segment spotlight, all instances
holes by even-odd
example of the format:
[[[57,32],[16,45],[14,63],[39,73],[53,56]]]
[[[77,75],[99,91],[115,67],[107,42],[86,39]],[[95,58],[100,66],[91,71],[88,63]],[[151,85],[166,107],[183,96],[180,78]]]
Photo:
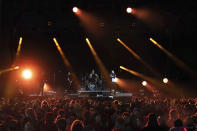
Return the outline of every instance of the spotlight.
[[[129,7],[126,9],[127,13],[132,13],[133,9]]]
[[[73,7],[73,12],[76,13],[80,10],[76,7]]]
[[[147,84],[146,80],[145,82],[144,80],[142,83],[143,86],[146,86]]]
[[[168,83],[168,79],[166,78],[164,78],[163,81],[166,85]]]
[[[28,80],[32,78],[32,71],[28,69],[27,69],[23,71],[22,74],[23,78]]]
[[[44,87],[43,91],[47,91],[48,90],[48,86],[45,82],[44,85],[43,89]]]
[[[19,69],[21,67],[17,66],[15,67],[13,68],[15,69]]]

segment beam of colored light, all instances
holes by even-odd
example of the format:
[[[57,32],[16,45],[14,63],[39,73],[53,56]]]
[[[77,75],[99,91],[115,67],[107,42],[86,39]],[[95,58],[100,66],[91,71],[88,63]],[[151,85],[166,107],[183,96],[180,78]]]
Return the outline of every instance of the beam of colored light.
[[[145,88],[153,93],[155,89],[149,84],[148,85],[147,81],[142,81],[142,84]]]
[[[50,88],[49,84],[45,83],[44,82],[43,91],[43,92],[47,92],[51,89]]]
[[[21,36],[19,42],[16,55],[16,60],[19,56],[21,51],[21,47],[23,38]]]
[[[134,81],[126,79],[118,78],[118,81],[116,83],[120,89],[125,90],[127,92],[136,92],[134,90],[138,89],[139,86],[137,82],[138,81]]]
[[[22,76],[23,78],[27,80],[31,79],[32,77],[32,71],[29,69],[25,69],[24,71],[23,69]]]
[[[71,66],[68,60],[65,56],[64,53],[59,45],[59,44],[56,39],[57,38],[53,38],[53,39],[58,50],[63,60],[65,65],[66,65],[70,70]]]
[[[143,7],[141,8],[134,8],[136,9],[132,11],[132,15],[133,15],[138,19],[141,21],[143,21],[149,28],[158,29],[158,28],[161,29],[165,23],[164,19],[166,18],[165,13],[161,12],[157,12],[159,11],[149,7]]]
[[[76,13],[75,13],[78,18],[79,18],[80,22],[80,23],[84,28],[87,32],[93,34],[93,35],[98,37],[102,35],[103,33],[103,31],[101,27],[101,23],[102,23],[100,19],[97,19],[99,18],[94,15],[96,14],[92,14],[89,12],[87,12],[83,10],[79,9],[80,10]]]
[[[15,66],[17,61],[19,58],[21,50],[22,42],[23,38],[21,37],[20,36],[18,47],[17,48],[16,57],[12,65],[13,68]]]
[[[136,53],[130,48],[122,41],[118,38],[117,41],[125,47],[133,56],[148,68],[152,73],[158,77],[160,77],[160,74],[156,71],[147,63]]]
[[[193,72],[195,71],[193,71],[183,62],[174,55],[167,50],[152,38],[149,39],[149,40],[160,49],[171,59],[175,62],[175,64],[189,73],[196,78],[197,78],[195,73]]]
[[[142,74],[130,69],[126,68],[122,66],[120,66],[121,69],[126,71],[134,75],[147,81],[149,81],[154,84],[160,87],[161,86],[161,82],[159,82],[155,79],[148,76]]]
[[[135,70],[128,69],[122,66],[120,66],[121,69],[126,71],[134,75],[139,77],[148,81],[153,81],[153,79],[144,75],[134,71]]]
[[[53,40],[62,58],[65,65],[71,73],[71,75],[74,81],[74,85],[78,87],[80,87],[80,83],[76,75],[73,70],[71,65],[67,58],[66,58],[64,53],[61,48],[57,40],[55,39],[57,38],[53,38]]]
[[[0,75],[4,73],[6,73],[14,70],[18,70],[19,68],[19,66],[16,66],[11,68],[5,69],[0,71]]]
[[[130,69],[128,69],[122,66],[120,66],[121,69],[126,71],[133,75],[134,75],[151,83],[161,90],[161,91],[169,93],[174,93],[174,96],[177,92],[177,89],[175,89],[175,85],[171,84],[173,85],[168,85],[169,88],[165,89],[167,88],[163,88],[165,87],[164,83],[161,82],[155,79],[148,76],[142,74]],[[179,95],[181,94],[176,94]]]
[[[112,85],[111,79],[109,73],[105,67],[101,60],[94,49],[88,38],[86,38],[86,41],[91,51],[98,66],[100,70],[106,81],[106,83],[108,86],[108,87],[112,89],[113,86]]]

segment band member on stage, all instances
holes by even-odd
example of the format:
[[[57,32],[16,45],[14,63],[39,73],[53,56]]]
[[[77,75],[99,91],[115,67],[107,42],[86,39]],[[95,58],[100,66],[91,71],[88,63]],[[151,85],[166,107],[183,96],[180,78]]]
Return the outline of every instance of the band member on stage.
[[[73,83],[71,74],[72,73],[68,72],[67,80],[68,80],[70,90],[72,87],[72,83]]]
[[[98,80],[98,90],[102,90],[103,88],[103,79],[101,74],[100,73]]]
[[[99,75],[95,73],[94,68],[90,74],[89,75],[89,79],[88,77],[89,81],[89,88],[90,88],[93,89],[91,88],[96,89],[99,76],[97,76]]]
[[[97,83],[99,77],[98,74],[95,73],[94,69],[93,69],[89,76],[89,78],[90,82]]]
[[[90,74],[86,73],[83,78],[83,84],[85,88],[85,90],[88,90],[88,85],[89,81],[88,77],[89,79],[89,75]]]
[[[115,72],[114,71],[113,69],[110,74],[110,76],[112,80],[112,82],[115,82],[116,76]]]
[[[117,82],[117,80],[116,75],[114,70],[112,70],[110,74],[110,76],[112,80],[112,84],[114,89],[117,90],[118,90],[118,86],[116,82]]]

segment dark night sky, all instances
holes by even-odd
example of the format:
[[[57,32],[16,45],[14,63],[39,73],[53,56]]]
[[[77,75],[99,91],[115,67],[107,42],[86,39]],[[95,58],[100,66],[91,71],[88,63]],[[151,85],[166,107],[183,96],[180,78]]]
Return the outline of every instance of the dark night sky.
[[[153,37],[165,47],[193,69],[196,70],[197,63],[196,60],[197,54],[195,46],[196,42],[197,19],[196,12],[197,2],[193,0],[184,1],[180,0],[152,0],[98,0],[91,1],[87,0],[76,1],[70,0],[41,0],[16,0],[9,1],[5,0],[0,0],[1,33],[0,54],[0,68],[5,68],[10,66],[13,61],[16,50],[19,37],[22,36],[23,38],[22,50],[19,65],[29,64],[29,63],[37,66],[45,72],[47,78],[52,74],[52,72],[61,70],[64,73],[66,69],[60,56],[52,40],[53,37],[56,37],[67,57],[73,66],[78,75],[82,73],[90,72],[96,65],[87,45],[84,38],[88,37],[92,43],[103,62],[106,66],[108,70],[114,69],[120,75],[128,77],[128,73],[120,72],[119,68],[120,64],[145,74],[150,75],[152,74],[120,45],[116,41],[117,36],[124,41],[142,57],[145,61],[162,74],[166,74],[173,79],[189,79],[189,76],[179,68],[157,48],[148,41],[148,37]],[[101,35],[92,34],[86,31],[78,19],[72,11],[74,5],[79,7],[95,16],[104,26],[100,27]],[[138,8],[146,8],[154,12],[158,17],[148,23],[126,13],[125,10],[128,5]],[[48,26],[48,21],[52,22],[52,26]]]

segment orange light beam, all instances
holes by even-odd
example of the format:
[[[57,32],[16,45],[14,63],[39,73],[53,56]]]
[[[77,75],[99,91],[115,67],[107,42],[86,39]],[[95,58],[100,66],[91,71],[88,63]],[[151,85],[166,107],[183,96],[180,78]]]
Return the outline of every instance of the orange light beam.
[[[14,70],[18,70],[19,68],[19,66],[16,66],[11,68],[5,69],[0,71],[0,75],[4,73],[9,72]]]
[[[74,81],[75,79],[74,84],[78,87],[80,87],[80,83],[76,75],[73,70],[71,65],[67,58],[66,58],[64,53],[61,48],[57,40],[55,39],[57,38],[53,38],[53,40],[61,56],[63,60],[65,65],[71,73],[71,75],[73,79]]]
[[[124,70],[130,73],[143,79],[147,81],[149,81],[155,83],[157,82],[152,78],[144,75],[133,70],[126,68],[122,66],[120,66],[120,69]]]
[[[11,67],[12,68],[5,69],[1,71],[0,70],[0,74],[1,74],[15,70],[20,69],[18,68],[20,67],[15,65],[17,60],[18,60],[18,59],[20,55],[22,42],[23,38],[21,37],[20,37],[18,46],[17,50],[16,57]]]
[[[21,37],[20,37],[18,46],[16,55],[16,59],[19,57],[21,49],[22,42],[23,38]]]
[[[98,66],[102,74],[106,80],[107,84],[110,89],[112,89],[113,86],[112,85],[111,79],[109,73],[101,60],[94,49],[88,38],[86,38],[86,41],[91,51]]]
[[[53,38],[53,39],[58,50],[64,62],[67,67],[71,68],[71,66],[67,58],[66,58],[64,53],[59,45],[59,44],[56,39],[57,38]]]
[[[78,8],[78,12],[76,13],[75,13],[79,20],[80,20],[80,24],[83,26],[86,31],[98,37],[99,36],[103,34],[103,32],[99,25],[101,24],[101,19],[93,14],[89,12],[87,12],[84,10]]]
[[[132,74],[145,80],[150,82],[156,86],[156,87],[161,88],[159,89],[165,92],[167,91],[167,93],[175,93],[173,94],[177,93],[177,90],[179,89],[175,89],[175,85],[174,84],[168,85],[168,88],[165,88],[166,86],[164,83],[157,80],[148,76],[142,74],[130,69],[126,68],[122,66],[120,66],[120,69],[124,70],[130,73],[131,74]],[[177,95],[179,95],[178,93]]]
[[[22,45],[22,41],[23,39],[24,38],[20,37],[18,47],[17,48],[16,57],[12,65],[12,67],[14,67],[16,63],[19,58],[21,50]]]
[[[193,70],[192,70],[183,62],[174,55],[167,50],[152,38],[149,39],[149,40],[160,49],[170,58],[175,62],[175,64],[189,73],[193,75],[191,76],[194,76],[196,79],[197,77]]]
[[[147,63],[136,53],[130,48],[122,41],[118,38],[117,41],[125,47],[133,56],[148,68],[155,76],[160,77],[161,75],[156,71]]]

